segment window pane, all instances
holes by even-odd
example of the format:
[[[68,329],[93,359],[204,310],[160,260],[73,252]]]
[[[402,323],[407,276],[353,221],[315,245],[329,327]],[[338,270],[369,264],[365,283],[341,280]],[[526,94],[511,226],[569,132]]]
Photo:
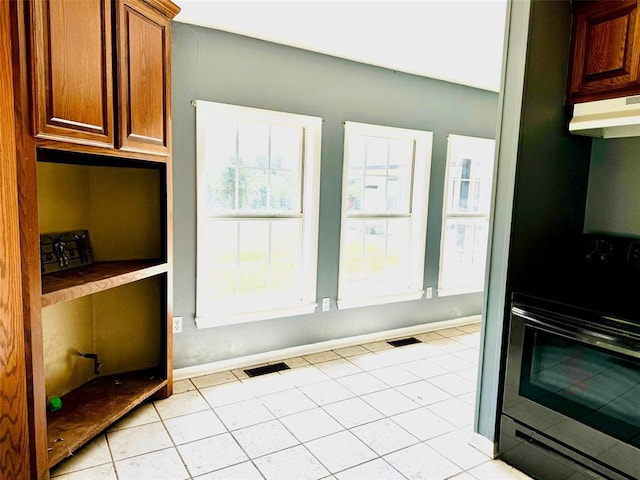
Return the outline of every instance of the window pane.
[[[273,261],[292,261],[299,263],[301,236],[301,221],[297,219],[288,220],[271,221],[271,253]]]
[[[373,171],[386,170],[388,158],[388,150],[389,142],[386,138],[370,137],[364,137],[365,147],[365,160],[368,174]]]
[[[218,211],[229,211],[235,209],[236,193],[236,170],[237,156],[236,152],[237,126],[234,122],[229,124],[219,124],[203,139],[205,156],[204,171],[204,195],[206,215],[211,215]]]
[[[285,169],[298,171],[302,154],[302,139],[303,129],[298,127],[271,126],[271,167],[277,169]]]
[[[405,291],[409,288],[408,270],[409,264],[410,247],[409,243],[410,219],[397,219],[371,220],[352,219],[345,222],[346,231],[343,240],[340,274],[343,289],[354,296],[368,296],[376,294],[390,294]]]
[[[212,165],[207,173],[205,187],[205,203],[207,211],[206,215],[213,215],[217,212],[232,211],[236,209],[236,174],[237,168],[233,165]]]
[[[258,294],[265,290],[268,286],[268,266],[266,262],[248,262],[244,261],[240,264],[239,273],[239,292],[237,293],[244,294],[251,293]]]
[[[401,168],[410,168],[414,153],[414,141],[410,140],[391,140],[389,143],[389,160],[390,168],[397,166]]]
[[[237,156],[237,124],[233,122],[228,123],[218,123],[207,134],[204,140],[205,164],[218,166],[227,165],[235,165]]]
[[[410,212],[410,204],[412,173],[414,149],[413,141],[405,140],[391,140],[389,146],[389,170],[387,184],[387,193],[386,212],[405,213]]]
[[[227,221],[207,220],[203,226],[202,234],[207,240],[207,244],[215,248],[208,249],[204,252],[198,252],[198,255],[203,254],[207,254],[210,262],[215,264],[220,263],[236,263],[238,256],[238,222],[234,221]]]
[[[198,254],[207,257],[205,270],[199,272],[212,288],[211,295],[225,303],[230,303],[238,296],[245,298],[254,298],[277,295],[286,292],[300,297],[300,288],[301,260],[300,256],[301,242],[301,219],[296,219],[279,220],[208,221],[203,232],[207,239],[207,243],[211,248]]]
[[[360,136],[351,136],[349,140],[347,153],[349,161],[349,167],[354,169],[354,171],[358,172],[362,175],[364,171],[365,155],[365,143],[366,137]]]
[[[240,222],[239,237],[239,258],[241,263],[257,262],[266,263],[269,255],[269,221],[244,221]]]
[[[237,181],[238,187],[238,210],[243,211],[267,211],[268,174],[268,170],[260,168],[239,168]]]
[[[447,213],[477,213],[488,214],[490,207],[494,149],[495,142],[492,140],[467,137],[451,136],[449,144],[449,168],[447,208]]]
[[[349,178],[347,182],[347,200],[346,208],[348,212],[360,212],[362,209],[364,187],[363,189],[364,179],[360,176],[355,176]]]
[[[199,268],[198,273],[199,278],[212,287],[210,293],[213,297],[220,298],[236,294],[236,285],[238,250],[237,236],[238,230],[238,223],[212,220],[205,220],[201,226],[201,235],[206,239],[206,243],[211,247],[202,251],[198,251],[198,256],[205,268]]]
[[[269,140],[270,134],[268,125],[253,123],[240,123],[238,127],[238,152],[240,164],[246,167],[258,167],[267,168],[269,156]]]
[[[269,205],[271,211],[280,212],[301,212],[301,179],[302,139],[303,129],[298,127],[271,126],[270,190]]]
[[[268,285],[267,270],[269,255],[269,227],[268,222],[262,221],[246,221],[240,222],[239,235],[239,248],[238,294],[245,294],[251,292],[258,292],[265,289]]]
[[[302,127],[284,127],[245,122],[233,127],[222,125],[206,140],[207,162],[205,172],[205,190],[204,195],[207,215],[237,211],[254,212],[300,212],[301,198]]]
[[[448,188],[449,194],[447,209],[449,213],[481,213],[488,214],[490,205],[491,191],[491,171],[484,176],[483,162],[469,160],[467,164],[472,166],[469,169],[465,168],[465,163],[461,162],[452,162],[450,167],[449,184]]]
[[[397,140],[363,136],[357,136],[350,143],[351,147],[347,155],[348,171],[346,207],[347,211],[371,213],[410,213],[410,204],[413,158],[413,142],[409,140]]]
[[[372,137],[365,137],[365,169],[363,210],[366,212],[384,212],[386,209],[386,185],[388,153],[388,139]]]
[[[269,186],[270,194],[269,200],[270,211],[275,212],[300,212],[300,194],[298,172],[290,170],[270,170]]]
[[[369,167],[365,178],[363,207],[364,212],[371,213],[383,213],[386,209],[386,176],[380,175],[374,175]]]
[[[298,275],[298,265],[294,262],[274,262],[271,266],[271,286],[275,293],[276,290],[285,290],[283,291],[293,290],[297,283]]]
[[[441,287],[458,287],[482,285],[484,281],[484,276],[488,235],[488,218],[480,219],[447,219],[445,223],[444,243],[441,278]]]

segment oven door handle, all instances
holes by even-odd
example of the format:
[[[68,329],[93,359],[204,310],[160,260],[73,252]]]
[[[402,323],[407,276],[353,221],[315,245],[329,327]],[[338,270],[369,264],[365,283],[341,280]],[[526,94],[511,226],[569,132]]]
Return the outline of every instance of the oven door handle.
[[[540,318],[518,307],[512,307],[513,314],[524,319],[526,323],[539,330],[558,335],[571,340],[576,340],[605,350],[640,359],[640,349],[631,345],[626,345],[615,338],[607,334],[588,329],[581,328],[569,325],[564,325],[560,326],[550,320]]]

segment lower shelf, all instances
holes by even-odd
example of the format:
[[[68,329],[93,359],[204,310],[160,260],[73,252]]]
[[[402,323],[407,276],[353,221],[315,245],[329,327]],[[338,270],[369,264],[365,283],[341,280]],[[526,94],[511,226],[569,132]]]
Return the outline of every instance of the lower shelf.
[[[62,397],[62,410],[47,413],[48,428],[49,468],[54,466],[127,413],[167,385],[167,380],[161,378],[154,369],[97,378]]]

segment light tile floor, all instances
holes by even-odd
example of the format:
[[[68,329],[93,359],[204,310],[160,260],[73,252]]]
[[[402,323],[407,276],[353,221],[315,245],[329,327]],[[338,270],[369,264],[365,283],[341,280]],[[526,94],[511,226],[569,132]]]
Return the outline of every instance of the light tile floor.
[[[473,420],[480,325],[472,324],[416,335],[422,343],[395,348],[383,341],[284,360],[292,369],[251,379],[241,370],[227,371],[176,382],[172,398],[144,404],[53,470],[52,475],[56,480],[278,480],[330,479],[349,480],[445,480],[491,480],[504,479],[527,480],[527,476],[500,461],[492,460],[469,444]]]

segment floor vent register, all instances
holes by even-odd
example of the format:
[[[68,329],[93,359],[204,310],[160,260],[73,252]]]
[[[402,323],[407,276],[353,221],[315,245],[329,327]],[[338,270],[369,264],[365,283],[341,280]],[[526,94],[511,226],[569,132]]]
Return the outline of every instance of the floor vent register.
[[[418,343],[422,343],[421,341],[414,337],[409,337],[405,338],[387,341],[387,343],[393,346],[394,347],[399,347]]]
[[[243,371],[250,377],[254,377],[271,373],[279,372],[280,371],[289,369],[290,367],[282,362],[277,363],[263,366],[246,369]]]

